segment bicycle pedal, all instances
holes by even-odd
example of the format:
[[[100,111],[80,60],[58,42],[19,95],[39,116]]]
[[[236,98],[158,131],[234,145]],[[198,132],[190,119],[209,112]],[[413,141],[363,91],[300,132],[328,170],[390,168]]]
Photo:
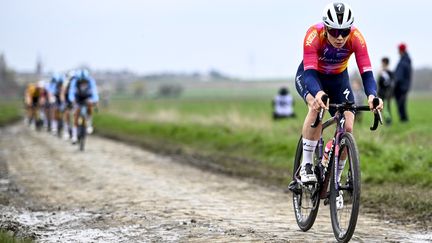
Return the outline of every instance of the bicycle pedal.
[[[288,187],[289,190],[296,194],[301,194],[302,190],[301,191],[301,187],[298,182],[294,180],[294,181],[291,182]]]

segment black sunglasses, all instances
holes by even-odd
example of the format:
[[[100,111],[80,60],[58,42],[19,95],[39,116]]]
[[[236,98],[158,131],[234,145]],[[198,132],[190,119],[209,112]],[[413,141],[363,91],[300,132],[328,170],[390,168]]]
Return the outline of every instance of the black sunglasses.
[[[328,33],[335,38],[338,38],[340,34],[343,38],[344,38],[348,36],[350,34],[351,30],[351,28],[341,29],[337,29],[327,28]]]

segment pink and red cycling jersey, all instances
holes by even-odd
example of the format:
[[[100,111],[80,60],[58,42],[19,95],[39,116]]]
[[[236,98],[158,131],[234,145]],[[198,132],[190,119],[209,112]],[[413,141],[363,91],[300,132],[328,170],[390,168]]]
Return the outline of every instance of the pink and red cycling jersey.
[[[339,49],[332,46],[327,40],[325,36],[325,27],[323,23],[319,23],[309,28],[309,29],[304,40],[304,57],[303,55],[304,70],[313,69],[325,74],[338,74],[344,71],[347,67],[349,59],[352,53],[355,53],[357,64],[361,74],[368,71],[372,71],[372,69],[369,57],[365,40],[359,30],[353,26],[351,28],[351,32],[345,45]]]
[[[331,78],[328,80],[320,80],[319,74],[328,75],[338,75],[343,73],[347,68],[349,59],[351,54],[355,53],[357,64],[362,77],[366,95],[376,95],[376,82],[373,76],[371,64],[369,57],[365,40],[361,33],[356,27],[352,26],[351,31],[347,37],[346,42],[342,48],[336,48],[330,44],[327,38],[324,23],[318,23],[309,28],[306,34],[303,45],[304,49],[303,62],[302,61],[304,76],[302,72],[297,72],[300,78],[296,84],[300,89],[299,93],[305,98],[306,90],[314,96],[321,89],[322,81],[331,82]]]

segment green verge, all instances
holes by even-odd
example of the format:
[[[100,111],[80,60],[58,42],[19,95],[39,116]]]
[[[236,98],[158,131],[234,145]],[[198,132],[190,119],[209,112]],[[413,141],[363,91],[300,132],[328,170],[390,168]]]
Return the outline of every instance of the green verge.
[[[14,100],[3,100],[1,101],[0,102],[0,127],[3,127],[14,122],[18,121],[21,117],[21,113],[20,104],[18,101]],[[9,232],[6,231],[2,229],[0,229],[0,242],[9,243],[28,243],[33,242],[33,240],[25,238],[15,237]]]
[[[31,239],[27,238],[18,238],[13,236],[9,233],[7,231],[1,230],[0,231],[0,242],[5,243],[30,243],[35,242]]]
[[[19,120],[21,116],[21,111],[19,106],[19,102],[15,101],[1,101],[0,104],[0,127],[4,126],[11,123],[15,122]]]
[[[121,101],[115,102],[110,110],[103,110],[94,118],[98,134],[145,147],[157,152],[179,155],[189,162],[204,167],[212,168],[225,173],[258,179],[266,183],[285,187],[290,180],[292,162],[304,114],[303,107],[298,108],[298,118],[288,121],[272,123],[269,117],[270,105],[262,100],[245,99],[217,100],[169,100]],[[372,117],[365,113],[363,122],[356,124],[355,135],[361,155],[361,163],[363,187],[362,198],[362,205],[370,210],[400,218],[425,222],[432,216],[432,204],[428,198],[432,198],[432,192],[428,189],[432,184],[432,156],[429,152],[432,148],[429,142],[432,137],[432,130],[428,124],[432,117],[423,104],[424,100],[410,102],[410,108],[413,114],[411,122],[407,125],[396,122],[390,127],[381,127],[377,132],[370,132],[369,128]],[[242,116],[242,122],[262,123],[271,125],[257,128],[248,123],[243,127],[233,123],[225,113],[233,112]],[[161,110],[170,111],[172,118],[161,117]],[[211,120],[216,117],[221,117],[227,122],[215,122]],[[203,122],[197,116],[211,121]]]

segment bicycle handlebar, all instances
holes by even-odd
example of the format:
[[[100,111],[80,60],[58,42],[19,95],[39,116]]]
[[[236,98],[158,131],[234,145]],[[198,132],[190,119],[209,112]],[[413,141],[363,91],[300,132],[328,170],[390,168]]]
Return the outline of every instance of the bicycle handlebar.
[[[374,123],[372,127],[370,127],[370,130],[376,130],[378,126],[378,121],[381,125],[383,124],[382,120],[382,116],[380,111],[379,110],[375,110],[377,111],[374,114]],[[376,109],[376,108],[379,104],[379,100],[378,98],[374,98],[373,101],[373,108]]]
[[[346,102],[342,104],[329,104],[329,107],[333,107],[334,108],[338,111],[342,113],[345,111],[349,110],[354,111],[371,111],[370,107],[368,106],[358,106],[356,105],[352,102]],[[380,111],[375,109],[378,107],[379,103],[379,98],[375,97],[373,101],[374,119],[373,125],[370,128],[370,130],[376,130],[378,126],[378,123],[383,124],[382,119],[382,115]],[[316,128],[318,125],[322,120],[325,108],[321,108],[320,112],[319,112],[315,121],[311,126],[311,127]],[[322,100],[325,103],[327,103],[328,97],[327,95],[323,95]]]

